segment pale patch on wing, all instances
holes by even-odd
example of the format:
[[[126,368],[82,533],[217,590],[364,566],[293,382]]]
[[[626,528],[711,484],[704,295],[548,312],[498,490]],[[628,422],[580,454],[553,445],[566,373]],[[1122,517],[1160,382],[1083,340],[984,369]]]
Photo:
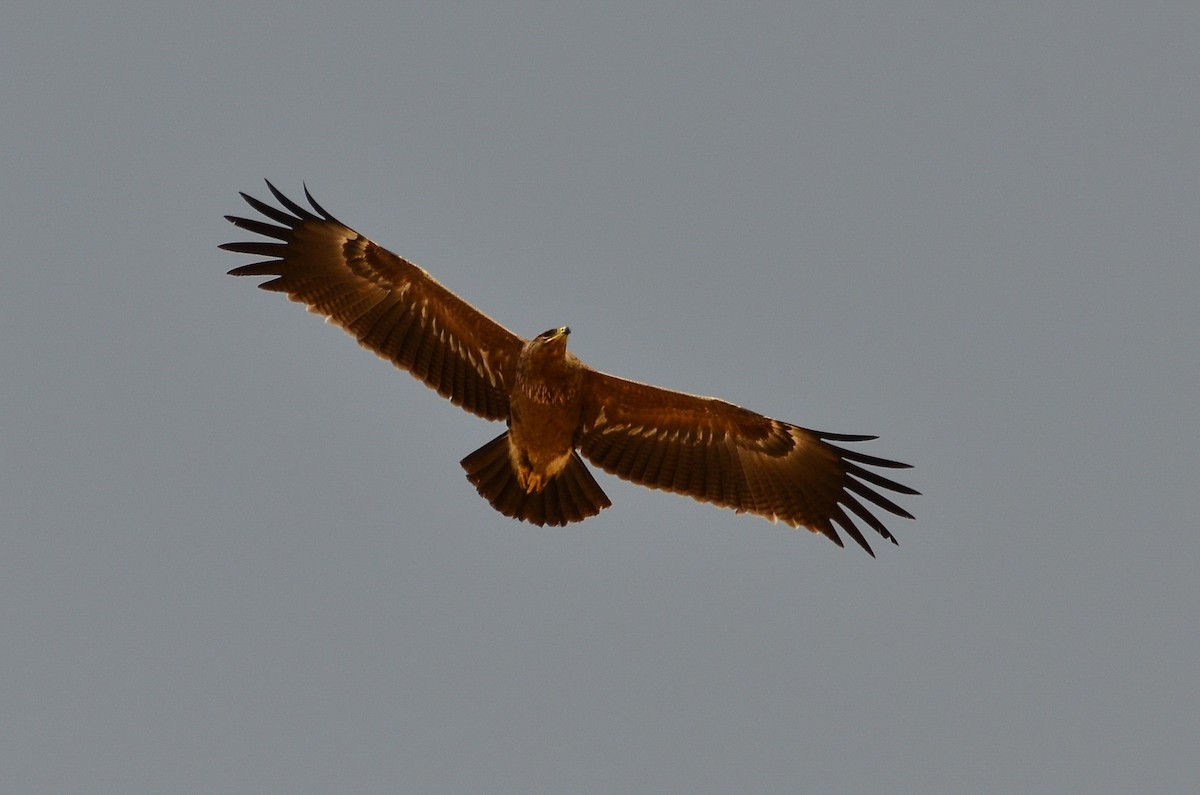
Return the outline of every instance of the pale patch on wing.
[[[794,443],[794,448],[788,455],[796,455],[810,446],[813,440],[812,434],[796,426],[787,426],[787,430]],[[781,423],[776,422],[777,426]]]
[[[492,353],[490,349],[482,346],[479,350],[481,357],[480,361],[476,367],[484,376],[492,386],[499,386],[497,377],[491,363]]]

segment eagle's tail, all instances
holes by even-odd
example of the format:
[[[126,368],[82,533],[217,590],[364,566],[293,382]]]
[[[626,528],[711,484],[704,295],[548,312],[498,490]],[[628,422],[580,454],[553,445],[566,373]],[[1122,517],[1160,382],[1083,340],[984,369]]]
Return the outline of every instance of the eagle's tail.
[[[569,461],[539,492],[527,493],[520,484],[510,459],[507,431],[464,458],[461,464],[480,495],[502,514],[538,525],[560,526],[585,519],[610,506],[610,501],[574,450]]]

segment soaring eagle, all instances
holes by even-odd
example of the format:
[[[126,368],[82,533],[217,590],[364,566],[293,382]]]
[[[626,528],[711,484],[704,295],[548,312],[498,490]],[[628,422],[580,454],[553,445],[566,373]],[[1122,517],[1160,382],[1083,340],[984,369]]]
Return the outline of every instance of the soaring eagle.
[[[221,249],[268,259],[229,270],[232,276],[276,276],[258,287],[282,293],[340,326],[366,348],[416,377],[458,406],[485,419],[505,422],[508,430],[461,460],[469,481],[502,514],[538,525],[564,525],[591,517],[612,504],[579,457],[626,480],[820,532],[842,547],[836,524],[869,553],[875,554],[850,514],[888,540],[898,542],[862,500],[900,517],[914,518],[877,489],[913,496],[918,492],[866,468],[908,468],[903,464],[846,449],[831,442],[862,442],[876,437],[818,432],[772,419],[715,398],[690,395],[620,378],[591,369],[567,350],[568,327],[553,328],[527,341],[506,329],[443,287],[423,269],[372,242],[329,214],[305,191],[311,210],[291,201],[267,181],[282,210],[243,193],[241,198],[270,221],[226,216],[236,226],[270,240],[226,243]]]

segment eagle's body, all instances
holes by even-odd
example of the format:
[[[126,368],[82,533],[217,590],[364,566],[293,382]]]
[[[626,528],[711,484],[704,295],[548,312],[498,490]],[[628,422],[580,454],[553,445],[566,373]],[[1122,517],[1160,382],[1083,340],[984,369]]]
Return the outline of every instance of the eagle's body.
[[[575,445],[575,436],[582,410],[581,388],[585,367],[565,349],[569,329],[563,328],[547,332],[525,343],[518,358],[514,388],[510,396],[509,439],[510,454],[518,480],[526,491],[539,491],[566,466]]]
[[[822,433],[781,422],[716,399],[685,394],[622,379],[588,368],[566,349],[569,328],[561,327],[524,341],[448,291],[422,269],[382,248],[333,218],[305,193],[316,214],[291,201],[267,184],[286,212],[242,194],[248,204],[279,225],[227,215],[234,225],[276,240],[225,244],[222,248],[269,258],[231,271],[234,275],[276,275],[261,288],[283,292],[341,326],[364,346],[414,375],[457,405],[484,418],[506,422],[508,430],[461,461],[478,492],[505,515],[538,524],[563,525],[588,518],[611,504],[580,458],[581,451],[594,465],[628,480],[820,532],[841,545],[835,522],[869,552],[871,548],[845,509],[895,544],[893,536],[858,498],[905,518],[912,516],[870,486],[910,495],[918,492],[863,467],[903,468],[907,465],[847,450],[829,443],[865,441],[874,437]]]
[[[569,330],[565,327],[548,331],[524,343],[515,363],[513,387],[509,395],[508,431],[461,461],[472,483],[491,504],[505,514],[540,524],[558,525],[585,519],[611,504],[575,451],[583,404],[583,382],[587,368],[565,348]]]

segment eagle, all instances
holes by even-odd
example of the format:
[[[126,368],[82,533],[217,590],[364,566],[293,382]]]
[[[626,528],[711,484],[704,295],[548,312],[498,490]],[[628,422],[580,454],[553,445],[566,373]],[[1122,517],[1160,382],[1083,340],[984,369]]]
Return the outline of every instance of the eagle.
[[[472,414],[506,424],[506,431],[462,459],[461,464],[478,493],[503,515],[538,525],[562,526],[592,517],[612,504],[581,458],[622,479],[820,533],[842,547],[838,527],[875,556],[855,519],[895,544],[896,539],[868,505],[909,520],[913,516],[880,491],[916,496],[919,492],[869,469],[902,469],[910,466],[838,446],[877,438],[873,436],[819,432],[764,416],[723,400],[674,391],[610,375],[588,367],[567,349],[568,326],[555,327],[528,340],[516,335],[445,288],[425,270],[371,241],[330,214],[303,189],[311,210],[291,200],[266,181],[280,208],[241,192],[241,197],[264,218],[225,216],[233,225],[266,239],[220,245],[220,249],[266,259],[232,269],[230,275],[276,277],[257,286],[283,294],[344,329],[361,344]]]

